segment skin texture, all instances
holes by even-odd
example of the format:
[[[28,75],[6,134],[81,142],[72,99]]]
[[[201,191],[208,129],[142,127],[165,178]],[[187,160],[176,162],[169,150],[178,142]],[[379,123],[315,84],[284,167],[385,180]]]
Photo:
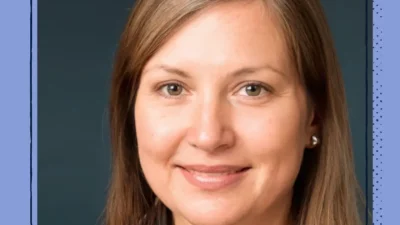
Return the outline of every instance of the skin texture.
[[[304,149],[310,145],[311,137],[317,129],[313,123],[313,113],[308,106],[305,91],[301,85],[274,17],[261,1],[224,3],[202,11],[177,31],[151,59],[144,68],[135,106],[135,118],[140,162],[145,176],[151,188],[161,201],[172,211],[176,225],[190,224],[203,225],[263,224],[276,225],[289,224],[288,217],[292,194],[292,188],[300,168]],[[247,166],[252,167],[236,185],[213,191],[206,191],[190,184],[175,165],[192,164],[215,165],[223,164]],[[170,93],[168,87],[176,88]],[[254,91],[246,91],[251,86]]]

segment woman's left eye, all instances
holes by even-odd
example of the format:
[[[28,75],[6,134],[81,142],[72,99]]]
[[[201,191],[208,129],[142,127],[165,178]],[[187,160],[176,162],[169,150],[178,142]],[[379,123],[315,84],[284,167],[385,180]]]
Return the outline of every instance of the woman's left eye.
[[[258,97],[267,93],[268,91],[263,85],[259,84],[247,84],[239,90],[238,94],[252,97]]]

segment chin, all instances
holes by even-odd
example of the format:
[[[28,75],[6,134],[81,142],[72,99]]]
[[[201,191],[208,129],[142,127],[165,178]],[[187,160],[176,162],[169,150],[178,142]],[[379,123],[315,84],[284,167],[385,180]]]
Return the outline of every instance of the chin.
[[[225,209],[217,210],[219,209],[211,210],[201,210],[190,208],[192,209],[187,209],[181,214],[183,219],[184,220],[188,221],[190,224],[195,225],[231,225],[238,224],[241,219],[241,213],[239,212],[232,212],[234,211],[226,212],[230,209]]]
[[[196,215],[197,216],[185,218],[186,221],[193,225],[231,225],[238,224],[237,220],[234,218],[232,218],[220,215],[212,216],[206,216],[200,217]]]

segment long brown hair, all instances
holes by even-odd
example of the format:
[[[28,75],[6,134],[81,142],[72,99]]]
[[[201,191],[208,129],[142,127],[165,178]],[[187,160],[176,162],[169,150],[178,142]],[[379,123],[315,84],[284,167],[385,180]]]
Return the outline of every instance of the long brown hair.
[[[357,207],[357,183],[355,175],[343,81],[332,39],[324,13],[318,0],[264,0],[268,7],[278,18],[283,32],[290,50],[291,56],[307,92],[309,99],[313,104],[319,121],[321,143],[317,149],[305,151],[302,167],[294,187],[292,213],[297,225],[360,225]],[[156,197],[144,178],[139,164],[133,111],[142,70],[145,64],[179,27],[195,14],[206,8],[234,0],[137,0],[121,38],[115,61],[111,90],[110,113],[112,148],[112,178],[105,215],[105,225],[172,225],[171,213]]]

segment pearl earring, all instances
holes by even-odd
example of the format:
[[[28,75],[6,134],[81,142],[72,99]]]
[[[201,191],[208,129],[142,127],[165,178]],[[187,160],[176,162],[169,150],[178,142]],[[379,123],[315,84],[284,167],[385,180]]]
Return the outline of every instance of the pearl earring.
[[[312,146],[314,147],[319,144],[319,140],[314,134],[312,137]]]

